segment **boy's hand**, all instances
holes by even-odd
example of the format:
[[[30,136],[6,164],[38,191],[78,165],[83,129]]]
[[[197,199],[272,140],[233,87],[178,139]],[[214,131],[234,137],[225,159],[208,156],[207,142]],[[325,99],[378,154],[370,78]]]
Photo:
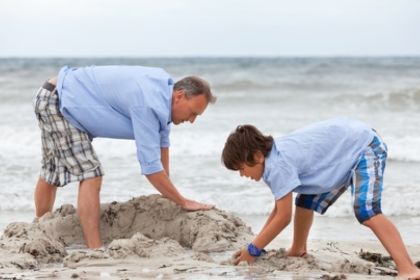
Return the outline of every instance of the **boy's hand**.
[[[252,256],[248,253],[248,251],[247,247],[245,247],[241,250],[237,251],[234,255],[234,265],[238,265],[240,262],[245,261],[249,264],[248,265],[252,264],[255,261],[256,257]]]
[[[192,211],[205,210],[209,210],[214,208],[215,207],[214,205],[201,203],[193,200],[187,199],[185,199],[183,204],[182,207],[185,210]]]

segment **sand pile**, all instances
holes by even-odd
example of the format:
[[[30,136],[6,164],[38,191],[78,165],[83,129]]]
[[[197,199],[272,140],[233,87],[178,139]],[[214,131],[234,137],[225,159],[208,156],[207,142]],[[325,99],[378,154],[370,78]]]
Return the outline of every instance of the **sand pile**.
[[[248,269],[243,266],[233,267],[231,257],[234,252],[251,241],[254,237],[249,227],[233,215],[217,209],[207,211],[189,212],[183,210],[174,203],[158,195],[152,195],[135,198],[123,203],[114,202],[109,204],[103,204],[101,208],[101,232],[106,248],[102,250],[84,250],[79,248],[83,243],[83,235],[75,208],[71,205],[64,205],[53,213],[49,213],[33,223],[15,223],[9,224],[0,240],[0,268],[11,272],[12,277],[14,271],[30,270],[48,278],[61,273],[66,280],[69,272],[83,273],[89,267],[94,275],[106,268],[116,275],[116,279],[128,278],[141,272],[153,278],[182,273],[194,278],[192,273],[199,275],[240,275],[255,271],[260,275],[267,275],[281,278],[282,273],[288,272],[313,275],[322,273],[322,279],[344,279],[341,274],[385,275],[395,275],[396,271],[388,257],[384,257],[380,254],[360,251],[365,245],[338,242],[322,242],[311,244],[309,254],[302,258],[287,257],[285,248],[277,249],[288,245],[274,241],[267,254],[257,259],[253,266]],[[48,264],[63,264],[62,272],[52,271]]]
[[[52,213],[48,213],[35,222],[31,223],[11,223],[5,230],[0,240],[0,267],[36,268],[41,264],[61,262],[66,258],[65,264],[74,265],[82,259],[91,258],[104,259],[108,258],[119,259],[126,258],[130,256],[143,257],[152,257],[173,256],[181,253],[186,249],[191,249],[196,252],[215,252],[238,248],[252,238],[251,230],[239,218],[218,209],[207,211],[189,212],[182,209],[174,203],[158,195],[152,195],[135,198],[123,203],[115,202],[101,206],[101,231],[103,242],[109,246],[105,251],[89,252],[73,252],[69,255],[66,249],[78,244],[83,244],[83,235],[75,208],[71,205],[64,205]]]

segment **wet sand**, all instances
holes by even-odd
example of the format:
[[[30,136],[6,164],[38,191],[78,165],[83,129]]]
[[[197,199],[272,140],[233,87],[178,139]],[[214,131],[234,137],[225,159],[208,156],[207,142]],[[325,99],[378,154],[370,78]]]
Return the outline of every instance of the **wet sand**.
[[[267,247],[268,253],[259,259],[251,266],[244,265],[235,266],[231,265],[231,255],[252,239],[254,235],[249,227],[241,219],[230,213],[217,209],[208,211],[186,212],[174,203],[158,195],[136,197],[124,203],[115,202],[101,205],[101,231],[103,240],[106,245],[103,250],[88,250],[83,247],[83,236],[75,208],[71,205],[64,205],[52,213],[48,213],[38,220],[31,223],[12,223],[7,226],[0,240],[0,279],[44,279],[48,278],[63,279],[170,279],[174,278],[183,279],[229,278],[234,279],[254,278],[265,279],[275,278],[290,279],[377,279],[392,278],[396,273],[394,265],[378,242],[337,242],[332,235],[330,241],[318,240],[308,242],[309,254],[303,258],[286,257],[285,251],[290,242],[278,238]],[[420,245],[409,246],[410,253],[416,260],[420,260]]]

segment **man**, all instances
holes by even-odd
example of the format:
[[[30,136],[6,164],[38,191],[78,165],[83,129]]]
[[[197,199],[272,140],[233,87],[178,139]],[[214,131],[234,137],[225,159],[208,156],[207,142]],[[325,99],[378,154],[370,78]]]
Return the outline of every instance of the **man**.
[[[209,103],[214,103],[216,99],[212,94],[207,82],[195,76],[186,77],[174,84],[170,76],[163,69],[137,66],[106,66],[78,68],[70,68],[66,66],[61,69],[57,78],[51,79],[40,88],[34,100],[34,107],[42,135],[42,164],[41,173],[36,186],[35,194],[36,216],[40,217],[53,209],[57,187],[62,187],[73,181],[79,181],[78,212],[87,248],[98,248],[102,246],[100,231],[100,192],[103,170],[91,143],[93,138],[100,137],[123,139],[134,139],[137,147],[137,155],[141,166],[142,172],[156,189],[163,195],[187,210],[208,210],[215,206],[200,203],[183,197],[169,179],[169,143],[170,123],[178,124],[188,121],[192,124],[198,116],[203,113]]]

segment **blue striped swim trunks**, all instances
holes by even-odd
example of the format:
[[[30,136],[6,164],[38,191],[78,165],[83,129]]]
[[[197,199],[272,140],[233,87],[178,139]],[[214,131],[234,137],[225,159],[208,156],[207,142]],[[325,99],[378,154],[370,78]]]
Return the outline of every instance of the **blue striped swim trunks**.
[[[374,216],[382,213],[381,208],[381,196],[383,188],[383,176],[385,168],[387,155],[387,145],[381,140],[380,136],[376,134],[374,138],[362,155],[360,157],[358,163],[354,169],[351,184],[352,203],[355,215],[359,222],[362,223]],[[307,194],[298,194],[295,201],[296,206],[313,210],[319,213],[324,214],[331,205],[347,190],[350,185],[344,185],[326,193],[309,195]]]
[[[386,164],[387,152],[387,145],[381,140],[379,136],[375,136],[365,153],[363,153],[355,170],[352,180],[352,201],[355,214],[359,222],[362,223],[374,216],[382,213],[381,208],[381,196],[383,188],[383,176]]]

